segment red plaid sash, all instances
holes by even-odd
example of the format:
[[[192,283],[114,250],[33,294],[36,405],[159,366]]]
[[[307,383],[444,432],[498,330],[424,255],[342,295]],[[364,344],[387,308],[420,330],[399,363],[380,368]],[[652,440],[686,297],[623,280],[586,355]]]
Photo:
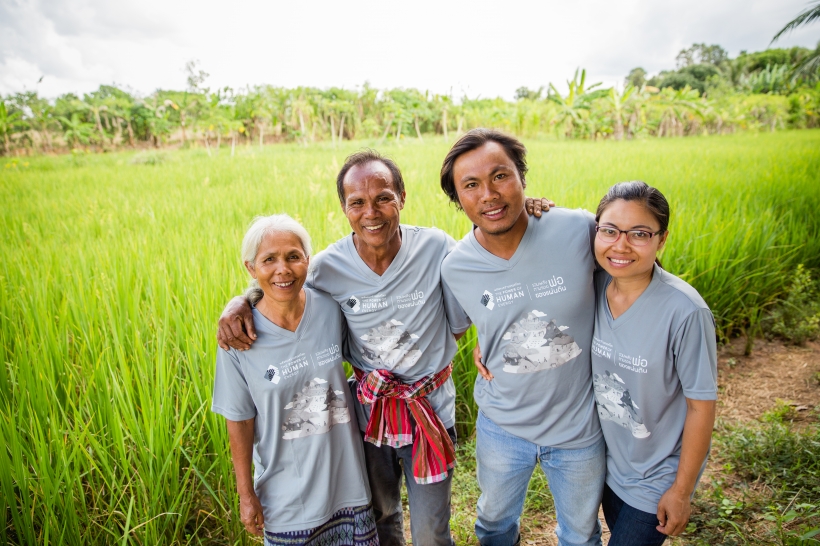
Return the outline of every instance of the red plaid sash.
[[[406,384],[395,378],[391,371],[377,370],[366,374],[361,370],[353,368],[358,382],[357,395],[362,404],[373,404],[364,439],[378,446],[384,444],[396,448],[412,444],[413,475],[417,483],[424,484],[440,482],[446,479],[449,471],[455,464],[455,453],[452,441],[443,423],[433,410],[425,396],[443,384],[452,374],[452,362],[435,374],[427,376],[412,384]],[[410,415],[411,413],[416,425],[415,436],[412,429]]]

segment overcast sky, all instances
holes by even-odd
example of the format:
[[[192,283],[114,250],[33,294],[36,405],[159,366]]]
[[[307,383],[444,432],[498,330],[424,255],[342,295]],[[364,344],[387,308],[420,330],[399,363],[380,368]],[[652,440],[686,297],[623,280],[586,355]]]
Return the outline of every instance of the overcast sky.
[[[546,0],[498,0],[389,2],[384,0],[225,1],[125,0],[0,0],[0,94],[33,89],[50,98],[68,92],[81,94],[113,82],[145,96],[158,88],[185,88],[184,63],[195,58],[210,75],[205,85],[214,88],[229,85],[235,88],[256,84],[355,87],[367,81],[377,88],[412,87],[456,96],[512,98],[518,86],[538,87],[552,81],[562,91],[576,67],[586,68],[591,82],[620,83],[632,67],[641,66],[650,73],[674,66],[677,51],[694,43],[720,44],[735,56],[742,50],[755,51],[767,48],[773,35],[808,5],[805,0],[588,0],[571,2]],[[781,47],[799,45],[814,48],[820,37],[820,22],[799,29],[775,45]]]

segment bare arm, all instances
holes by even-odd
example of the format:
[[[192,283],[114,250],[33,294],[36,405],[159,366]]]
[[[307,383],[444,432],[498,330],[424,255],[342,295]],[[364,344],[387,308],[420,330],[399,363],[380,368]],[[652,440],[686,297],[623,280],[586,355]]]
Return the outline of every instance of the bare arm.
[[[685,530],[691,513],[690,499],[695,487],[698,475],[709,448],[715,418],[716,400],[694,400],[687,398],[687,413],[684,426],[680,461],[675,481],[660,499],[657,511],[658,522],[657,531],[670,536],[677,536]]]
[[[262,536],[264,532],[264,518],[261,504],[254,490],[251,467],[254,432],[254,418],[242,421],[235,421],[227,420],[232,458],[236,476],[238,494],[240,501],[240,519],[248,532],[257,536]]]
[[[251,306],[247,297],[243,295],[235,297],[228,303],[219,319],[217,336],[217,340],[220,347],[227,351],[231,347],[240,351],[249,350],[256,337]]]

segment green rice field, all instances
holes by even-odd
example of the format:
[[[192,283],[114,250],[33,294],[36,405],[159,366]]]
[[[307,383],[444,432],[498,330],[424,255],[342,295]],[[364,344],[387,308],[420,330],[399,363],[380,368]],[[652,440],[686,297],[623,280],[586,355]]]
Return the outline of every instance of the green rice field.
[[[227,148],[210,158],[204,149],[0,159],[0,321],[0,500],[0,542],[18,544],[240,544],[252,542],[233,511],[236,499],[224,419],[209,412],[216,348],[216,321],[227,299],[242,291],[247,281],[239,256],[241,237],[255,215],[286,212],[303,222],[319,250],[350,232],[336,195],[335,175],[347,154],[363,146],[376,147],[399,162],[407,184],[407,204],[401,216],[405,223],[439,227],[459,239],[470,224],[446,199],[438,184],[438,171],[450,142],[429,138],[398,143],[354,142],[341,145],[238,147],[233,158]],[[820,130],[615,142],[526,141],[529,151],[528,196],[547,196],[562,206],[594,209],[607,188],[618,180],[641,179],[661,189],[672,205],[671,234],[662,258],[665,268],[695,285],[714,311],[722,339],[756,330],[760,317],[783,294],[797,265],[820,269]],[[466,357],[472,340],[466,336],[456,370],[460,436],[469,437],[475,415],[471,392],[475,372]]]

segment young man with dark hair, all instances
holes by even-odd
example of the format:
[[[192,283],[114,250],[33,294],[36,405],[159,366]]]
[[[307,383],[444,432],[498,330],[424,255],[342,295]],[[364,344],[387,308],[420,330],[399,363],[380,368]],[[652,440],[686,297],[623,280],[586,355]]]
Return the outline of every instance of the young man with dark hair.
[[[600,544],[601,528],[597,516],[605,478],[605,449],[593,395],[590,350],[594,320],[593,255],[594,218],[588,212],[557,208],[541,218],[529,217],[525,210],[526,147],[514,138],[494,130],[476,129],[465,134],[450,150],[441,169],[441,187],[476,226],[442,262],[442,279],[476,327],[483,360],[473,393],[480,410],[477,422],[477,476],[482,493],[477,506],[476,533],[482,545],[509,546],[518,543],[521,512],[531,474],[539,461],[548,479],[556,507],[558,540],[562,546]]]

